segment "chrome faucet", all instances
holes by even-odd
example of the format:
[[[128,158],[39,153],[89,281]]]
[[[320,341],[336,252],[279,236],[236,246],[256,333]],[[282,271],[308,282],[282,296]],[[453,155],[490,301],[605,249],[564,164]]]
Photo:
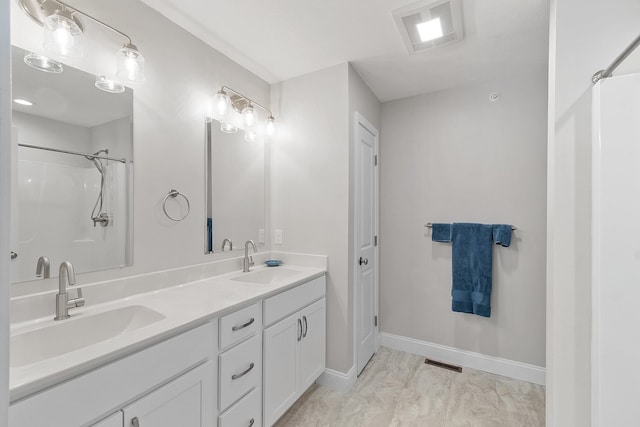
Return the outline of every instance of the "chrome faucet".
[[[222,241],[221,250],[223,252],[224,252],[226,244],[229,243],[229,250],[232,251],[233,249],[233,244],[231,239],[226,238]]]
[[[254,242],[251,240],[247,240],[245,243],[245,252],[243,264],[243,272],[249,272],[251,266],[255,265],[253,259],[249,254],[248,247],[249,249],[249,244],[253,245],[254,253],[257,252],[256,246]]]
[[[82,293],[82,289],[78,287],[77,298],[73,299],[69,299],[69,295],[67,291],[67,281],[69,286],[72,286],[76,284],[75,274],[74,269],[71,263],[67,261],[63,261],[60,266],[59,273],[59,292],[56,296],[56,316],[53,320],[63,320],[71,317],[68,313],[69,309],[83,306],[85,303]]]
[[[36,277],[47,279],[45,278],[50,278],[50,261],[48,257],[44,256],[40,256],[38,260],[37,261],[36,273]]]

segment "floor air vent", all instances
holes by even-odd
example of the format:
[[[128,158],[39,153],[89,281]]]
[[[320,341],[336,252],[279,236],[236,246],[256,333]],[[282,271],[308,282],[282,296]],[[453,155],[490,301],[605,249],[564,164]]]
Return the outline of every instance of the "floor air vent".
[[[457,366],[437,361],[426,358],[425,360],[425,364],[430,365],[449,370],[454,371],[460,373],[462,372],[462,367]]]

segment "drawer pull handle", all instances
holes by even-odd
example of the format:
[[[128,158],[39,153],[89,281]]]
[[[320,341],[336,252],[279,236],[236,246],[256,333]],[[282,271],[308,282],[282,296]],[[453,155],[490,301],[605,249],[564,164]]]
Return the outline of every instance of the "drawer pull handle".
[[[303,338],[306,338],[308,330],[308,325],[306,316],[303,316],[304,326]]]
[[[298,325],[298,332],[297,341],[301,341],[302,337],[302,323],[301,319],[297,319]]]
[[[252,418],[249,423],[249,427],[252,427],[254,425],[255,421],[253,418]]]
[[[254,368],[255,364],[252,362],[249,367],[249,368],[242,372],[241,373],[232,375],[232,380],[236,380],[242,377],[247,374]]]
[[[233,332],[240,330],[249,326],[255,322],[255,318],[252,317],[248,322],[242,325],[232,327],[232,331],[235,331]]]
[[[138,417],[134,417],[131,421],[131,423],[132,427],[138,427],[140,426]]]

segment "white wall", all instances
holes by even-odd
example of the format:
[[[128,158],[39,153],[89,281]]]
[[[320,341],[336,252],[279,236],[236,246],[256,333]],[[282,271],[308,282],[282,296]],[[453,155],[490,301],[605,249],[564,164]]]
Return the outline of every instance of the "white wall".
[[[204,210],[204,118],[209,108],[210,101],[221,85],[225,84],[253,98],[260,103],[269,105],[270,85],[202,42],[139,1],[116,0],[108,2],[94,2],[81,8],[130,35],[146,59],[146,83],[134,87],[134,246],[133,267],[81,275],[78,279],[80,283],[212,261],[215,256],[204,256],[205,215]],[[94,74],[106,69],[115,70],[115,52],[122,46],[122,41],[92,25],[84,51],[85,58],[73,64]],[[21,47],[40,52],[42,43],[42,29],[21,12],[17,3],[11,1],[12,42]],[[164,217],[161,207],[162,198],[173,188],[185,193],[191,201],[191,214],[182,222],[176,223]],[[91,43],[99,40],[99,45]]]
[[[278,138],[272,145],[271,205],[272,228],[283,230],[283,244],[272,246],[276,250],[328,255],[327,294],[327,366],[344,374],[352,367],[351,317],[348,280],[349,271],[348,260],[349,218],[348,65],[346,63],[286,81],[273,86],[272,95],[274,113],[279,119]]]
[[[9,0],[0,0],[0,237],[0,253],[6,256],[0,256],[0,425],[7,425],[8,421],[9,359],[9,300],[10,278],[10,260],[6,255],[10,250],[10,243],[8,238],[10,234],[11,162],[11,102],[10,69],[11,59],[10,40]]]
[[[12,124],[17,131],[19,143],[47,147],[53,147],[72,151],[85,153],[91,151],[91,132],[90,128],[79,126],[21,112],[15,111],[12,115]],[[18,149],[20,160],[37,161],[79,167],[91,167],[91,163],[82,157],[29,148],[22,147]]]
[[[591,260],[591,77],[597,71],[603,69],[639,34],[640,4],[637,0],[619,0],[607,3],[596,0],[564,0],[552,2],[550,53],[550,82],[548,170],[547,293],[547,425],[556,427],[575,426],[587,427],[591,424],[590,413]]]
[[[381,270],[380,319],[381,331],[469,351],[539,366],[545,366],[545,284],[546,92],[547,82],[545,72],[527,74],[384,103],[382,107],[381,160]],[[451,312],[451,245],[431,242],[431,233],[423,225],[428,222],[459,222],[508,223],[518,227],[509,248],[495,246],[493,261],[492,315],[488,318]],[[500,100],[491,103],[490,92],[499,92]]]

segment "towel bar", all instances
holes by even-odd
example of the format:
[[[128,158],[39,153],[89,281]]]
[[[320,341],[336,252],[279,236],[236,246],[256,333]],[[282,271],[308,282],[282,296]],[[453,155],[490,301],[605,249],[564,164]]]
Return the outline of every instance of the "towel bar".
[[[432,228],[433,224],[431,222],[424,224],[424,227],[428,228]],[[511,226],[512,231],[513,230],[517,230],[518,228],[514,226]]]

